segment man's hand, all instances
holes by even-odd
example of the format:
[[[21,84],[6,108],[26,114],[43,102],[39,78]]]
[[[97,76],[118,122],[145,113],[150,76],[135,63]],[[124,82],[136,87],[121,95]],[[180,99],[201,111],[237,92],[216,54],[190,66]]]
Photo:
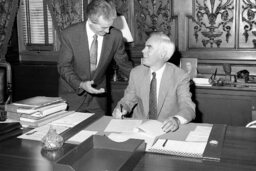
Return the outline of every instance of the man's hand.
[[[124,109],[123,108],[121,113],[121,109],[117,108],[115,108],[112,114],[113,117],[119,119],[123,119],[123,117],[127,114],[127,110]]]
[[[162,127],[163,131],[167,133],[167,132],[172,131],[172,132],[176,131],[179,127],[179,119],[176,117],[171,117],[169,118],[163,122],[163,126]]]
[[[105,93],[105,89],[103,88],[97,89],[93,88],[94,81],[92,80],[93,81],[89,81],[81,82],[80,84],[80,88],[81,88],[88,92],[89,93],[94,94],[98,94]]]

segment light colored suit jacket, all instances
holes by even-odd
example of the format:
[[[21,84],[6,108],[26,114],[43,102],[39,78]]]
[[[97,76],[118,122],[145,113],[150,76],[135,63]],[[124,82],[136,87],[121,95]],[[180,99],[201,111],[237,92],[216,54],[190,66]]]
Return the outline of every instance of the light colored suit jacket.
[[[162,77],[159,90],[157,111],[158,120],[163,121],[167,119],[168,117],[176,115],[182,116],[184,118],[189,122],[195,118],[195,104],[192,102],[189,84],[190,79],[188,73],[187,75],[184,71],[173,64],[167,62]],[[129,84],[125,91],[124,97],[119,101],[118,105],[123,104],[125,108],[131,111],[134,106],[137,105],[133,111],[133,118],[144,119],[148,119],[149,105],[150,76],[151,76],[150,68],[142,65],[136,67],[131,71],[129,80]]]
[[[96,89],[102,88],[106,88],[106,73],[107,69],[113,58],[121,70],[128,76],[132,68],[132,64],[128,61],[128,57],[125,51],[125,47],[123,41],[122,33],[118,30],[114,28],[110,28],[110,32],[104,36],[103,41],[102,50],[100,60],[94,75],[91,77],[90,66],[90,59],[88,41],[86,29],[86,23],[84,22],[72,26],[66,29],[62,32],[61,39],[61,46],[58,63],[58,71],[60,75],[59,86],[59,96],[60,96],[67,100],[69,106],[69,110],[87,111],[95,113],[100,113],[105,114],[106,108],[106,94],[95,95],[87,93],[83,89],[79,88],[81,81],[95,80],[94,81]]]

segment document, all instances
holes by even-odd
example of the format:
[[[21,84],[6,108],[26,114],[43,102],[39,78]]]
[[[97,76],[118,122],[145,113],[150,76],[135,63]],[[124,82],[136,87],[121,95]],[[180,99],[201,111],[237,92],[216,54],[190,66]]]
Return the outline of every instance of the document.
[[[112,119],[109,123],[104,132],[111,132],[111,133],[108,137],[112,140],[116,142],[123,142],[128,140],[129,139],[139,139],[144,140],[147,145],[146,148],[147,148],[151,147],[157,137],[166,133],[162,130],[162,122],[155,120],[148,120],[144,122],[141,120],[129,120],[125,119],[125,120],[116,119]]]
[[[160,153],[173,155],[191,157],[198,158],[202,158],[207,142],[196,142],[180,141],[164,139],[158,139],[154,145],[147,150],[150,152]]]
[[[186,141],[201,142],[207,142],[211,131],[212,129],[212,127],[204,126],[197,126],[195,130],[194,131],[190,131],[186,139]]]
[[[94,135],[98,132],[97,131],[93,131],[83,130],[79,132],[66,141],[66,143],[76,144],[80,144],[81,143],[93,135]]]
[[[59,119],[52,122],[51,124],[54,125],[65,126],[70,128],[73,127],[83,121],[92,116],[94,114],[90,113],[74,112],[74,113]]]
[[[144,134],[153,138],[156,138],[158,136],[165,134],[165,133],[162,128],[163,124],[163,123],[157,120],[147,120],[147,121],[137,127],[137,132],[139,132]]]
[[[141,120],[135,120],[123,119],[125,120],[117,119],[112,119],[107,126],[104,131],[105,132],[134,132],[134,129],[138,127],[142,122]]]
[[[202,158],[212,129],[212,126],[207,125],[205,126],[200,126],[200,125],[195,127],[195,128],[191,130],[186,130],[189,132],[184,140],[175,139],[175,138],[171,139],[165,138],[167,139],[161,138],[157,139],[155,143],[150,147],[147,147],[146,151],[151,152],[167,154],[173,155],[190,157],[197,158]],[[190,126],[188,125],[182,125],[185,126]],[[179,132],[180,130],[176,131]]]
[[[126,141],[130,139],[137,139],[144,140],[147,145],[147,147],[153,146],[152,145],[154,142],[155,138],[150,137],[144,134],[139,133],[135,132],[131,133],[112,133],[108,135],[108,138],[112,140],[113,141],[122,143],[120,142],[122,142]]]
[[[46,124],[48,125],[41,126],[33,129],[28,132],[25,133],[19,136],[18,138],[31,140],[40,141],[41,141],[43,137],[47,134],[49,130],[51,125],[50,124]],[[59,134],[63,132],[68,129],[69,129],[69,127],[54,125],[56,126],[52,126],[53,129],[56,129],[56,132]]]

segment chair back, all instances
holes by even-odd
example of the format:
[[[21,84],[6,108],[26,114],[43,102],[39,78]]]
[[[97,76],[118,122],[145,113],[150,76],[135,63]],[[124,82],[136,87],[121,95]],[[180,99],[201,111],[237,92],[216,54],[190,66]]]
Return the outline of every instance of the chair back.
[[[256,128],[256,120],[252,121],[246,125],[246,128]]]

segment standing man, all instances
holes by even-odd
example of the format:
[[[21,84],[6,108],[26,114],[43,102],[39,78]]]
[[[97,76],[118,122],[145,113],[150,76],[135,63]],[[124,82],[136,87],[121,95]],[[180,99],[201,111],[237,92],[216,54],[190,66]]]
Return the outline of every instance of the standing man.
[[[125,91],[124,97],[119,102],[112,114],[115,118],[121,118],[134,108],[132,117],[139,119],[155,119],[163,122],[162,130],[166,132],[178,130],[180,124],[184,124],[189,122],[195,118],[195,105],[192,101],[189,85],[190,78],[188,74],[184,71],[171,63],[167,62],[173,54],[175,49],[175,46],[168,36],[160,32],[152,34],[146,42],[145,47],[142,51],[143,54],[142,65],[136,67],[131,71],[128,86]]]
[[[111,27],[117,15],[114,3],[107,0],[92,0],[88,5],[86,10],[88,18],[87,22],[80,23],[69,27],[62,32],[61,41],[61,46],[58,64],[58,71],[60,75],[59,88],[59,95],[67,101],[69,106],[69,110],[88,112],[104,115],[106,110],[106,71],[113,57],[121,71],[128,76],[132,66],[125,51],[125,48],[121,31],[112,27]]]

